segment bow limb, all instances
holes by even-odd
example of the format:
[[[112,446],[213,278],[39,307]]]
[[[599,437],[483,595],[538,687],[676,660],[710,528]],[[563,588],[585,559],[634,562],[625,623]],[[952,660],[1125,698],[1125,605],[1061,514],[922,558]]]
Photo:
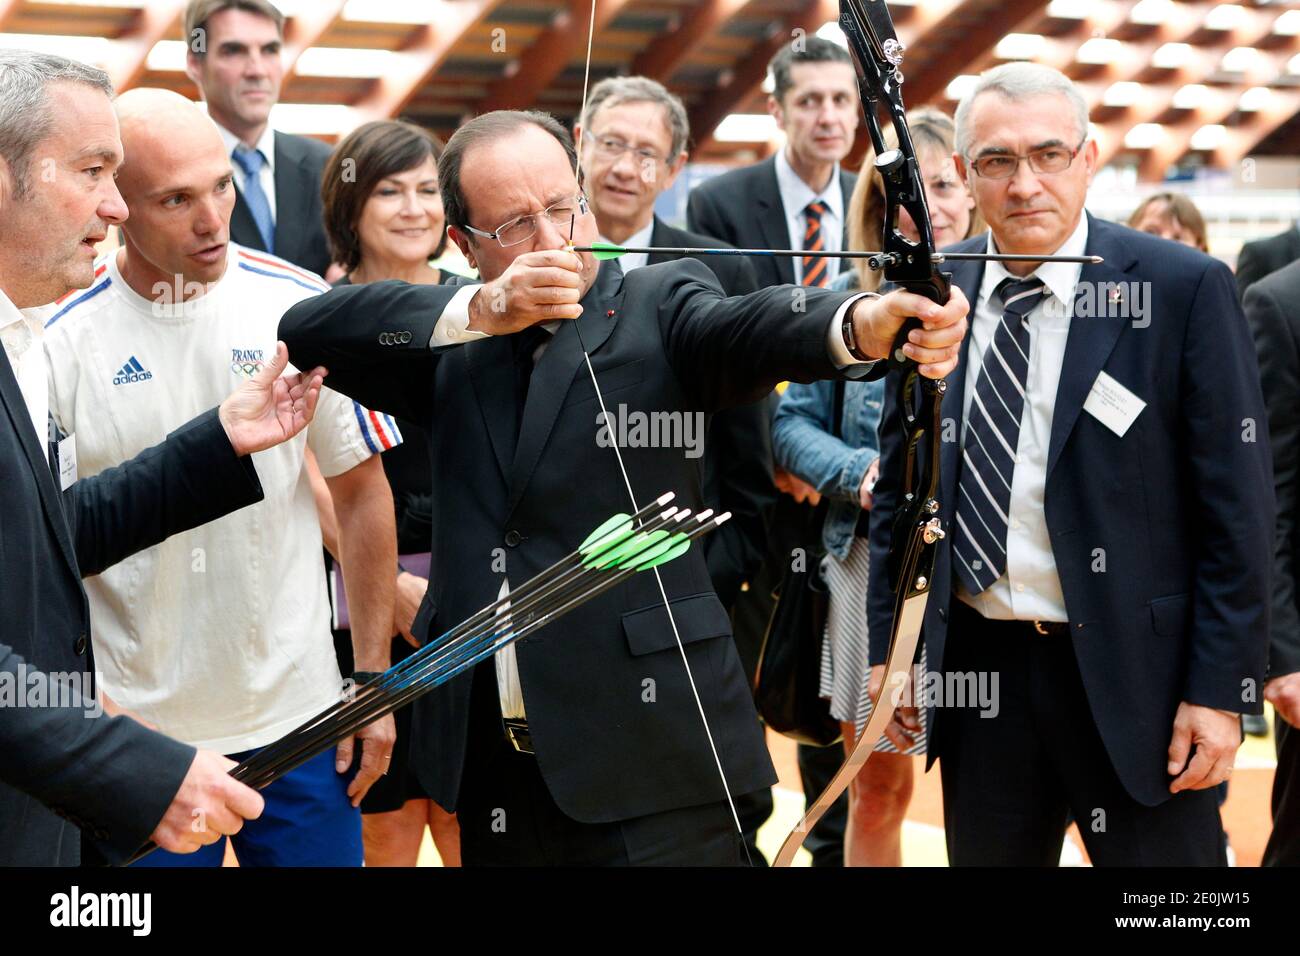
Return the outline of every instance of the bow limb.
[[[733,821],[738,840],[748,860],[749,855],[738,813],[713,734],[707,718],[659,568],[655,567],[653,572],[684,668]],[[587,133],[583,121],[586,108],[598,0],[592,0],[588,36],[582,100],[577,120],[582,124],[576,148],[578,166],[576,174],[580,188],[582,184],[582,148],[581,137]],[[588,351],[582,339],[580,324],[574,323],[586,366],[605,422],[610,420],[603,394]],[[618,443],[616,439],[611,442],[634,511],[640,510]],[[569,247],[573,246],[572,224]]]
[[[937,542],[945,536],[938,514],[940,411],[945,382],[921,377],[917,365],[902,354],[901,346],[919,321],[912,319],[901,328],[890,359],[899,390],[898,406],[906,439],[898,506],[890,541],[888,564],[896,599],[884,680],[867,724],[827,789],[809,805],[803,818],[785,840],[773,865],[789,866],[808,833],[866,764],[900,705],[920,639],[930,589]],[[934,261],[935,248],[924,187],[901,96],[903,50],[883,0],[840,0],[840,22],[855,62],[866,126],[875,150],[875,168],[882,180],[886,202],[882,246],[885,258],[884,279],[942,305],[950,296],[950,275],[940,272]],[[918,240],[907,239],[897,228],[898,211],[906,208],[916,227]],[[898,142],[892,148],[886,141],[877,111],[883,105]]]

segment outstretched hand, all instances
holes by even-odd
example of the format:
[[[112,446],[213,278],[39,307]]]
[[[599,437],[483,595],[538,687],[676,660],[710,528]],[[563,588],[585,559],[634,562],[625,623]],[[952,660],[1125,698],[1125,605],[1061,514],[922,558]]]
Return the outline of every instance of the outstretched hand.
[[[289,363],[287,348],[283,342],[277,342],[274,358],[221,403],[217,414],[237,454],[241,456],[264,450],[293,438],[312,421],[326,370],[320,367],[304,373],[283,374]]]

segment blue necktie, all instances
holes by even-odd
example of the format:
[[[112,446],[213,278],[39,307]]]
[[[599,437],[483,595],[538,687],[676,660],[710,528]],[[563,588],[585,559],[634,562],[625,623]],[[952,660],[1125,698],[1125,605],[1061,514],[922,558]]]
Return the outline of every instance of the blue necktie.
[[[1047,292],[1042,281],[1032,276],[1024,280],[1005,279],[996,290],[1003,305],[1003,316],[985,353],[968,414],[958,489],[957,526],[954,543],[955,569],[960,580],[972,594],[980,594],[1006,571],[1009,504],[1025,397],[1031,336],[1024,319]]]
[[[260,173],[265,161],[262,153],[241,144],[235,148],[232,157],[244,172],[244,187],[242,193],[263,241],[265,250],[274,254],[274,239],[275,225],[269,202],[260,182]]]

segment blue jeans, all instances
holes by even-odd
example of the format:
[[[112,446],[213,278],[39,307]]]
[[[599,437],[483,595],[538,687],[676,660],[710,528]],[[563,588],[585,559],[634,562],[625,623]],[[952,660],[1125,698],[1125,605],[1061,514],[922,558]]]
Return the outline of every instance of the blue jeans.
[[[364,862],[360,810],[352,807],[345,791],[355,770],[340,774],[334,770],[335,751],[332,747],[262,790],[266,808],[258,819],[247,821],[237,835],[222,839],[191,854],[177,854],[157,849],[133,865],[140,867],[221,867],[228,838],[232,840],[241,867],[331,866],[336,867],[359,867]],[[228,755],[239,763],[257,751]]]

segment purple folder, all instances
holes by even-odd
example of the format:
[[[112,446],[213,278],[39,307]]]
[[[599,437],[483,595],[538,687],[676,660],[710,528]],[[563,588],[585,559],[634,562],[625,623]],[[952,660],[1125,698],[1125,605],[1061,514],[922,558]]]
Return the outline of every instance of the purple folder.
[[[345,630],[350,628],[350,622],[347,599],[342,569],[336,562],[332,568],[330,586],[333,608],[333,627],[337,630]],[[428,578],[431,564],[431,554],[422,553],[399,555],[399,562],[405,570],[419,577]]]

